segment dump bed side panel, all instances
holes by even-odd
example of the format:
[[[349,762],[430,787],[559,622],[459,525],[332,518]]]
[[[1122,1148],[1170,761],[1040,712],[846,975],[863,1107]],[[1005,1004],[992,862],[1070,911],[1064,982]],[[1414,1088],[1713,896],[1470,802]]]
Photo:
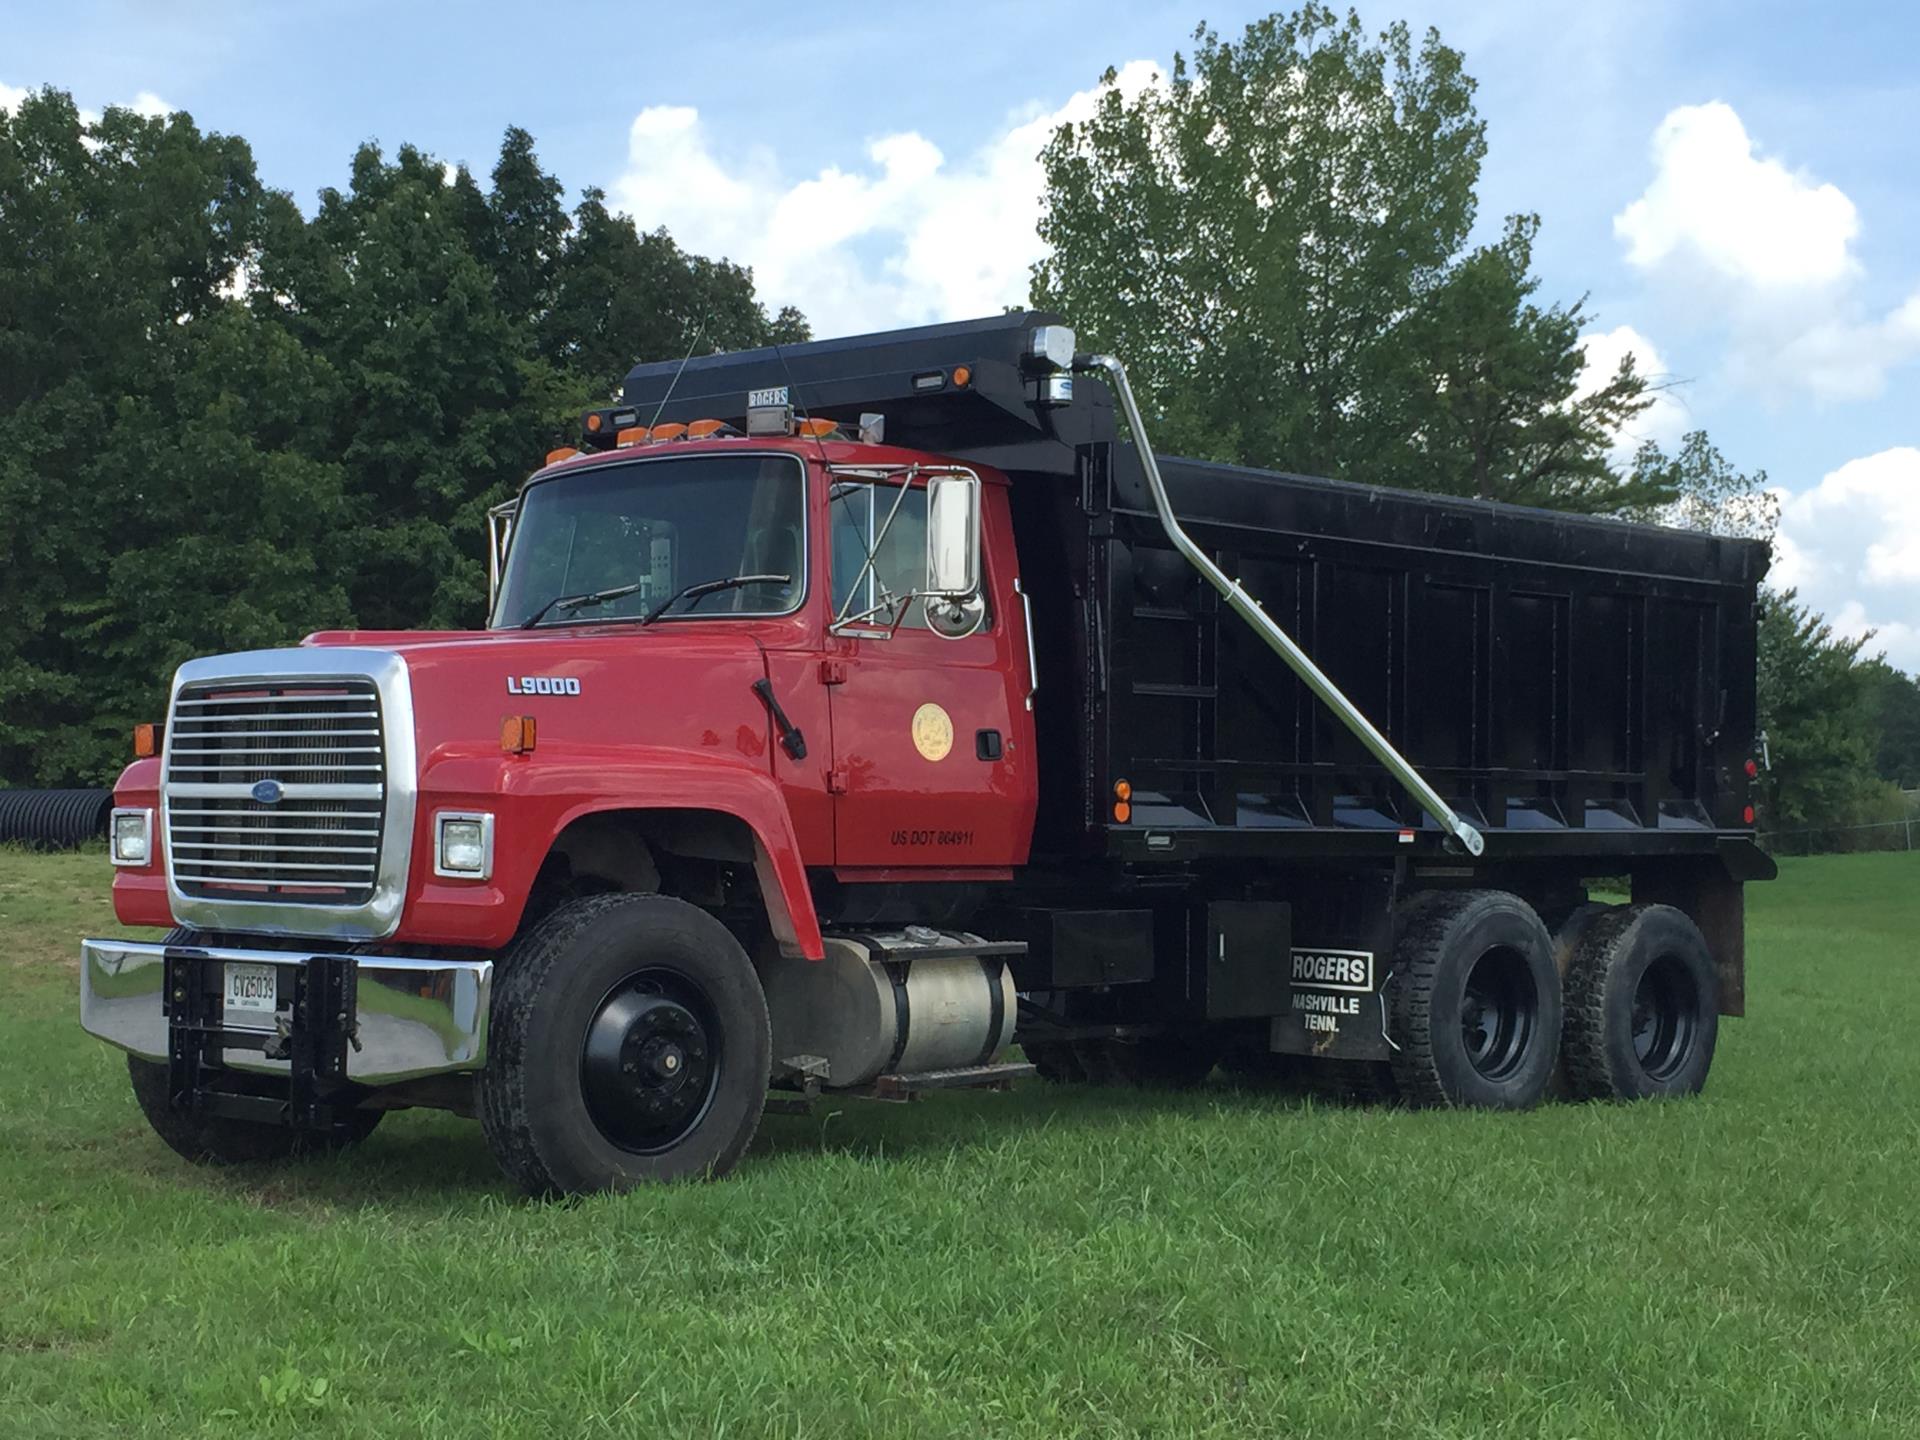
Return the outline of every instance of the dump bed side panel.
[[[1543,850],[1626,854],[1747,829],[1745,762],[1754,746],[1754,591],[1765,565],[1764,545],[1643,526],[1170,460],[1164,465],[1175,506],[1192,534],[1284,624],[1337,684],[1474,824]],[[1088,778],[1100,794],[1123,777],[1135,791],[1128,830],[1201,828],[1284,845],[1289,835],[1390,837],[1434,828],[1353,737],[1173,550],[1117,451],[1106,511],[1089,516],[1089,582],[1101,599],[1088,642],[1106,657],[1088,696],[1106,771]]]

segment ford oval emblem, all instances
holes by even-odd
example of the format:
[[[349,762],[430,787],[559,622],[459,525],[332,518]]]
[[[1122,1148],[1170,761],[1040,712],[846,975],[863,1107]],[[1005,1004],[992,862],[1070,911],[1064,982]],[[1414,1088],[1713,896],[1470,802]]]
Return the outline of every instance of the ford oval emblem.
[[[264,779],[253,786],[251,790],[252,798],[259,803],[268,805],[277,804],[283,797],[283,789],[281,783],[272,779]]]

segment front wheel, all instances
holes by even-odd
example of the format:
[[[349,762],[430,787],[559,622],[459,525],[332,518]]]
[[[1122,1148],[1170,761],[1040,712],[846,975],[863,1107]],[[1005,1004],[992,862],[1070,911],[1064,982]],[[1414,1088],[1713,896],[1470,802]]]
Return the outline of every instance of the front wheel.
[[[176,1108],[171,1102],[168,1066],[129,1055],[128,1066],[133,1093],[148,1122],[160,1139],[183,1158],[198,1164],[225,1165],[274,1162],[338,1150],[363,1140],[377,1125],[385,1112],[367,1109],[353,1110],[340,1130],[322,1131],[192,1112]]]
[[[370,1109],[353,1110],[336,1129],[318,1130],[192,1112],[173,1107],[168,1066],[129,1055],[128,1066],[132,1092],[148,1123],[160,1139],[182,1157],[196,1164],[225,1165],[274,1162],[337,1151],[360,1142],[378,1125],[385,1111]],[[163,937],[165,945],[192,945],[209,943],[206,933],[178,927]]]
[[[764,995],[747,955],[727,928],[703,910],[669,896],[617,894],[567,900],[513,945],[495,982],[487,1059],[479,1083],[479,1111],[490,1148],[506,1173],[532,1194],[625,1190],[639,1184],[725,1175],[735,1166],[757,1129],[769,1083],[771,1040]]]

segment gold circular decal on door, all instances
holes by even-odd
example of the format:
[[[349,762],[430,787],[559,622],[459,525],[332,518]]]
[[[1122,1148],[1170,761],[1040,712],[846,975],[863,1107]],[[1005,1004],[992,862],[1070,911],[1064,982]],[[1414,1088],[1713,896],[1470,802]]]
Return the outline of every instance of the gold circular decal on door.
[[[920,706],[914,714],[911,725],[912,738],[918,752],[929,761],[938,762],[949,754],[953,745],[954,733],[951,718],[940,705],[930,702]]]

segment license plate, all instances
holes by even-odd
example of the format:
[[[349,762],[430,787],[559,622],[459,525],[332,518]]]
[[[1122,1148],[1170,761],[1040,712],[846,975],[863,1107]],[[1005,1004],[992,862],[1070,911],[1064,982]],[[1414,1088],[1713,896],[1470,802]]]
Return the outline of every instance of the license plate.
[[[228,1016],[251,1020],[270,1019],[277,1008],[277,967],[273,965],[239,962],[226,962],[224,1007]]]

